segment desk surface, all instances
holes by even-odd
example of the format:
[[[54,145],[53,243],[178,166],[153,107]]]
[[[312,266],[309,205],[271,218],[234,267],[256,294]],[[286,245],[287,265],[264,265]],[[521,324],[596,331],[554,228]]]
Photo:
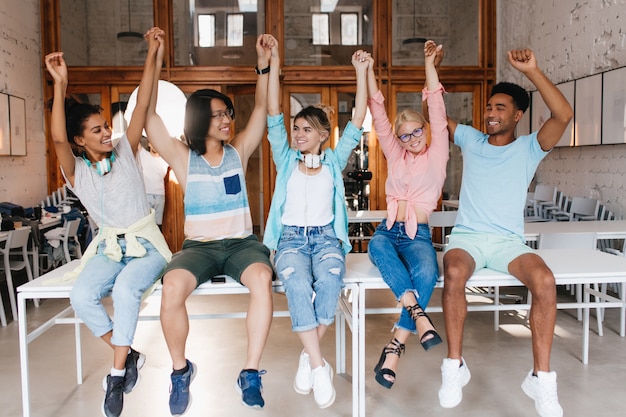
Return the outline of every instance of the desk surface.
[[[543,259],[553,272],[559,284],[567,284],[576,283],[583,279],[594,278],[595,282],[601,283],[608,282],[622,282],[626,276],[626,258],[591,249],[542,249],[535,252]],[[357,282],[381,282],[379,270],[369,261],[367,253],[349,255],[346,260],[346,276]],[[494,280],[498,280],[499,285],[518,286],[522,284],[515,278],[508,274],[487,269],[482,269],[474,274],[467,285],[474,286],[492,286]],[[443,285],[443,269],[442,265],[443,253],[438,252],[438,258],[440,269],[440,277],[437,285]],[[503,282],[504,278],[509,282]]]
[[[526,240],[536,240],[540,233],[577,233],[596,232],[598,239],[613,239],[626,238],[626,220],[612,220],[608,221],[575,221],[525,223],[524,228],[524,232]]]
[[[352,211],[348,210],[348,223],[373,223],[380,222],[387,217],[387,210],[366,210]]]

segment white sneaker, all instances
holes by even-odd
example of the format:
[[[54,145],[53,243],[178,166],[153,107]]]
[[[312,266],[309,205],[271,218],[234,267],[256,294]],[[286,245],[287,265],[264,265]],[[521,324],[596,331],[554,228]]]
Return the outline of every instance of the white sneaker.
[[[438,393],[440,405],[444,408],[452,408],[458,405],[462,399],[462,388],[470,381],[471,375],[464,359],[460,360],[456,359],[444,358],[441,368],[442,374],[442,384]]]
[[[537,372],[537,376],[533,376],[532,369],[523,382],[521,386],[525,394],[535,401],[535,407],[538,413],[542,417],[563,417],[563,411],[558,401],[556,376],[556,372]]]
[[[306,395],[310,393],[312,389],[312,385],[310,361],[309,355],[303,350],[300,355],[299,360],[298,369],[295,377],[293,386],[295,391],[296,392],[303,395]]]
[[[314,396],[314,398],[318,406],[322,409],[326,408],[333,404],[335,400],[336,394],[333,384],[333,368],[324,359],[324,365],[313,369],[311,373]]]

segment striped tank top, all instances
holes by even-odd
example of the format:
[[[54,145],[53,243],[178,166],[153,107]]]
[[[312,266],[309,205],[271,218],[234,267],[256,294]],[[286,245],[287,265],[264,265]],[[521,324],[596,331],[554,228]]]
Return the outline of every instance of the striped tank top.
[[[249,206],[242,163],[238,153],[231,145],[225,145],[223,159],[218,166],[213,167],[201,156],[190,150],[189,155],[187,182],[184,199],[185,224],[184,231],[187,239],[199,241],[209,241],[230,238],[243,238],[252,234],[252,221]]]

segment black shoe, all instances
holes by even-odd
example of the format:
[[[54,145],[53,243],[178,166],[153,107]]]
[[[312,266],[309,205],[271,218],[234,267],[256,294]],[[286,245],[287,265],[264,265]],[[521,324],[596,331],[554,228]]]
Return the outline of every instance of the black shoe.
[[[126,359],[125,365],[126,373],[124,379],[124,393],[128,394],[134,389],[141,379],[138,370],[142,368],[144,364],[146,359],[145,355],[131,348],[129,353]]]
[[[431,348],[442,343],[442,339],[441,338],[435,329],[432,321],[426,313],[419,304],[417,304],[410,306],[405,306],[405,308],[409,313],[411,317],[415,322],[417,328],[417,322],[419,318],[424,317],[428,320],[430,324],[433,328],[425,332],[420,337],[420,343],[425,351],[427,351]]]
[[[119,417],[123,409],[124,381],[124,377],[107,375],[107,388],[103,405],[103,412],[106,417]]]
[[[388,354],[394,354],[400,356],[405,350],[405,345],[401,343],[395,338],[394,338],[384,347],[379,360],[377,364],[374,369],[375,374],[375,378],[378,383],[385,388],[390,389],[393,385],[395,381],[396,375],[394,371],[388,368],[382,368]],[[391,376],[394,380],[389,380],[384,376],[387,375]]]

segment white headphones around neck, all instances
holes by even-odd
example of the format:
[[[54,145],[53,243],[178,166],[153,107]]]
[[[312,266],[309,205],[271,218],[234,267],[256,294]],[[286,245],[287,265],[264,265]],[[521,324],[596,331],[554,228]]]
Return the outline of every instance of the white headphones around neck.
[[[301,154],[300,160],[304,162],[306,167],[314,169],[320,167],[321,163],[324,158],[325,154],[323,150],[318,154],[311,154],[309,153],[305,154]]]
[[[110,157],[107,157],[102,160],[95,162],[95,168],[98,175],[103,176],[107,174],[107,173],[111,171],[112,164],[115,160],[115,154],[111,153]],[[83,152],[82,157],[88,167],[92,168],[92,163]]]

